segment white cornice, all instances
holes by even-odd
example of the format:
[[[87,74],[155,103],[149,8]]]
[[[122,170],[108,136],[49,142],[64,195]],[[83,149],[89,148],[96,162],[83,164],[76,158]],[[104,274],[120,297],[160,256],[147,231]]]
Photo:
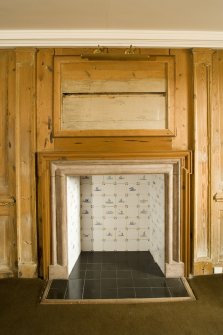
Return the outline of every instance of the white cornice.
[[[194,47],[223,49],[223,31],[175,31],[143,30],[0,30],[0,47],[45,47],[49,46],[54,47],[87,47],[101,45],[101,46],[124,47],[131,45],[141,47],[163,47],[190,48]]]

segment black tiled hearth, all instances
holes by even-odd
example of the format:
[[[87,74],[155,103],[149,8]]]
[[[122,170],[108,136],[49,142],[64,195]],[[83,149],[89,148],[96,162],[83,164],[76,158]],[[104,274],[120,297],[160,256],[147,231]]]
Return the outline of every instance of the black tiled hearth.
[[[181,278],[166,278],[158,266],[149,252],[127,252],[82,252],[79,257],[72,271],[68,280],[53,280],[49,289],[46,299],[52,300],[64,300],[105,299],[148,298],[167,298],[190,297]]]

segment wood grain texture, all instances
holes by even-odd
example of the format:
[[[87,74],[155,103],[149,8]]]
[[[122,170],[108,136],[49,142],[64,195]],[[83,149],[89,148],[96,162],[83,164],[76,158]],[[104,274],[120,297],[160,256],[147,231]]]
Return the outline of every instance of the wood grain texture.
[[[155,155],[161,151],[171,154],[172,150],[183,150],[194,149],[195,162],[194,167],[195,177],[193,186],[190,190],[189,178],[186,172],[182,175],[182,181],[186,186],[188,194],[183,193],[182,206],[185,214],[182,239],[186,238],[182,254],[189,268],[192,263],[194,274],[212,273],[214,264],[223,265],[223,250],[222,219],[223,203],[221,199],[223,186],[223,50],[217,50],[195,49],[192,56],[191,50],[143,49],[136,51],[139,53],[152,55],[158,59],[170,59],[168,76],[172,89],[169,93],[175,103],[168,108],[173,108],[168,122],[173,125],[171,133],[151,132],[152,137],[140,130],[134,133],[130,129],[125,134],[106,131],[97,136],[91,130],[87,135],[81,131],[74,135],[68,131],[59,133],[59,137],[54,137],[52,124],[60,122],[60,116],[53,114],[53,100],[54,54],[63,59],[75,57],[80,60],[79,55],[84,52],[91,53],[93,49],[66,48],[62,49],[39,49],[35,58],[35,50],[26,48],[14,50],[0,50],[0,153],[1,157],[0,170],[0,202],[11,201],[12,206],[0,206],[1,237],[0,250],[0,276],[12,275],[16,273],[16,263],[18,259],[20,276],[35,276],[37,263],[36,226],[35,219],[36,215],[35,204],[36,199],[35,160],[35,152],[48,152],[56,157],[58,151],[64,159],[69,159],[70,155],[89,158],[98,156],[102,159],[112,157],[127,159],[132,156],[143,157],[151,153]],[[114,78],[111,79],[111,84],[94,80],[89,87],[89,75],[85,72],[85,83],[78,79],[78,89],[70,77],[70,68],[66,67],[63,92],[74,93],[97,91],[101,93],[104,86],[108,92],[114,85]],[[45,177],[41,177],[40,189],[44,194],[44,199],[38,198],[39,206],[38,215],[40,240],[39,251],[45,253],[50,259],[50,252],[45,235],[41,234],[42,219],[50,221],[50,213],[44,212],[44,201],[51,202],[48,186],[48,176],[46,172]],[[192,234],[194,259],[190,265],[190,244],[187,237]],[[186,210],[190,205],[192,200],[194,218],[187,215]],[[156,90],[163,89],[163,81],[159,79],[155,82]],[[139,86],[132,82],[128,90],[138,90]],[[125,50],[113,48],[108,51],[115,54]],[[144,81],[143,71],[138,69],[139,80]],[[16,233],[18,237],[18,258],[16,254]],[[120,91],[126,84],[124,79],[120,84]],[[16,197],[16,217],[13,201]],[[152,84],[141,81],[142,86]],[[190,231],[190,222],[194,226],[194,230]],[[50,227],[46,226],[47,232],[50,236]],[[46,171],[50,167],[44,161]],[[168,136],[176,131],[176,136]],[[79,72],[72,64],[73,70]],[[34,65],[37,64],[37,73]],[[98,75],[92,72],[93,77]]]
[[[16,236],[15,203],[15,109],[13,104],[15,97],[15,55],[13,51],[9,50],[0,50],[0,119],[0,154],[1,158],[0,167],[0,242],[0,278],[16,275],[17,270],[16,253]]]
[[[212,251],[212,260],[215,265],[223,266],[223,223],[222,219],[223,207],[223,158],[222,160],[223,152],[223,148],[222,144],[223,138],[223,118],[222,114],[223,102],[223,54],[222,50],[219,50],[214,53],[213,58],[212,92],[212,104],[211,127],[211,197],[211,215],[212,229],[211,233]]]
[[[209,50],[194,50],[194,92],[195,96],[194,101],[195,125],[195,152],[194,169],[195,173],[194,180],[194,252],[194,262],[211,262],[211,198],[210,178],[211,168],[211,159],[210,155],[211,149],[210,135],[211,131],[211,123],[210,119],[211,111],[211,93],[212,67],[212,57],[213,51]]]
[[[17,200],[16,204],[17,214],[18,253],[18,269],[20,277],[33,277],[36,275],[37,263],[36,218],[36,192],[35,169],[36,135],[36,121],[35,80],[36,76],[35,61],[35,49],[16,49],[16,56],[16,138],[16,196]]]
[[[110,75],[108,80],[95,80],[88,77],[92,75],[89,70],[87,78],[82,78],[74,80],[72,77],[72,71],[67,71],[71,78],[69,79],[63,78],[62,85],[61,89],[62,93],[74,94],[81,93],[88,93],[86,94],[95,93],[119,93],[128,93],[133,92],[141,93],[148,92],[155,93],[166,92],[166,82],[164,76],[159,79],[156,74],[155,78],[136,79],[135,77],[136,75],[134,71],[134,78],[132,71],[129,73],[129,77],[122,80],[113,80]],[[77,69],[73,75],[73,76],[74,77],[77,73]],[[146,78],[146,70],[144,75]],[[86,72],[82,73],[86,76]]]
[[[219,210],[219,245],[218,243],[219,247],[218,254],[217,264],[219,264],[221,261],[221,267],[223,263],[223,208],[221,205],[221,210]]]
[[[219,142],[216,144],[220,146],[219,150],[220,148],[219,155],[220,153],[219,160],[220,158],[219,165],[220,170],[219,179],[220,177],[219,184],[219,188],[222,192],[223,190],[223,115],[222,111],[223,105],[223,91],[222,93],[223,87],[223,52],[222,50],[218,50],[216,54],[216,56],[218,63],[218,73],[217,71],[218,78],[218,98],[219,106],[218,123],[216,126],[216,133],[220,134],[220,144]],[[219,140],[219,137],[216,138]]]
[[[109,152],[143,152],[152,151],[167,150],[171,150],[172,146],[172,142],[170,138],[144,137],[113,137],[109,138],[105,137],[96,137],[92,138],[86,137],[82,137],[80,138],[55,138],[54,142],[55,144],[55,151],[61,151],[63,150],[76,152],[80,153],[89,152],[102,152],[100,153]]]
[[[0,144],[0,154],[1,158],[0,171],[0,193],[7,193],[8,189],[8,172],[7,170],[8,162],[7,137],[8,139],[7,114],[7,104],[8,98],[7,94],[8,68],[8,55],[7,51],[0,51],[0,84],[1,82],[0,89]]]
[[[151,94],[120,94],[107,94],[103,95],[97,94],[89,95],[87,94],[64,96],[62,100],[62,107],[61,130],[110,130],[151,129],[166,129],[166,100],[162,94],[157,95]]]
[[[223,51],[219,49],[216,56],[218,61],[219,91],[219,102],[218,117],[219,117],[217,126],[215,124],[215,138],[217,139],[215,143],[215,151],[216,155],[212,157],[215,162],[218,154],[217,166],[213,164],[213,179],[215,178],[215,188],[213,189],[213,193],[216,192],[216,189],[220,190],[223,194],[223,115],[222,111],[223,107],[223,91],[222,93],[223,87]],[[217,206],[218,212],[218,221],[219,225],[217,230],[217,226],[215,231],[220,232],[218,236],[220,237],[217,244],[219,248],[217,255],[217,259],[218,265],[221,261],[221,266],[223,266],[223,202],[219,202]],[[215,233],[214,237],[217,237]]]
[[[195,276],[204,275],[208,275],[213,274],[213,263],[210,261],[202,261],[198,262],[195,262],[193,268],[193,275]]]
[[[174,64],[173,57],[168,57],[154,56],[147,61],[88,61],[75,56],[71,57],[67,56],[55,56],[54,66],[54,137],[92,136],[143,136],[148,135],[155,136],[173,136],[175,131],[174,124]]]
[[[37,126],[36,130],[37,134],[37,151],[49,150],[53,150],[54,146],[52,133],[53,131],[52,126],[53,128],[53,63],[54,49],[40,49],[37,53],[37,85],[36,89],[37,99],[36,103],[37,113]]]
[[[14,217],[15,215],[14,206],[12,207],[0,207],[0,278],[9,277],[16,275],[16,255],[15,251],[16,243],[15,224]]]
[[[172,140],[173,145],[172,145],[174,149],[180,149],[184,150],[190,148],[188,149],[193,149],[193,134],[192,130],[194,126],[193,123],[193,103],[192,105],[193,97],[193,65],[192,54],[190,50],[172,49],[170,51],[171,55],[174,55],[175,59],[175,110],[174,112],[175,118],[176,136]]]

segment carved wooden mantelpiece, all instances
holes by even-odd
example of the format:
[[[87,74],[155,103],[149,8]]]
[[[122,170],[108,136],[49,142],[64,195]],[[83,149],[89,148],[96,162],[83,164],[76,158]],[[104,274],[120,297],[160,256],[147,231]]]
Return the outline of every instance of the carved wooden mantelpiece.
[[[133,155],[127,154],[107,154],[99,155],[91,154],[57,153],[49,153],[39,154],[38,158],[39,176],[39,215],[38,219],[40,236],[39,236],[43,262],[42,266],[43,276],[46,278],[67,278],[68,274],[67,267],[67,247],[66,228],[66,208],[64,205],[66,201],[66,194],[65,187],[61,187],[65,181],[67,176],[95,175],[102,174],[120,174],[161,173],[165,175],[166,206],[165,239],[165,250],[166,276],[169,277],[188,275],[190,268],[189,261],[190,257],[189,234],[190,230],[189,215],[189,195],[191,164],[191,153],[187,151],[139,153]],[[56,203],[61,203],[61,215],[57,218]],[[58,185],[58,179],[60,186],[62,192],[56,192]]]

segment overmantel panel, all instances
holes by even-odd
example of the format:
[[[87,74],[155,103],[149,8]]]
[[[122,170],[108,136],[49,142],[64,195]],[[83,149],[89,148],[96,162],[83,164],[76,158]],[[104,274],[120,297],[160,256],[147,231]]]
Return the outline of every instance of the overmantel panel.
[[[171,80],[173,89],[171,95],[175,101],[175,105],[171,114],[172,120],[174,137],[168,136],[164,136],[160,133],[156,137],[152,130],[150,133],[153,137],[144,134],[140,129],[133,134],[133,131],[126,131],[124,136],[119,136],[114,129],[110,135],[107,129],[104,135],[101,133],[97,135],[91,132],[85,137],[83,132],[76,134],[60,134],[59,137],[54,137],[55,130],[53,126],[55,122],[59,122],[53,111],[54,107],[55,92],[53,86],[53,78],[55,73],[54,64],[54,60],[58,57],[62,59],[69,59],[73,57],[77,57],[83,54],[92,54],[95,49],[89,48],[60,48],[52,49],[48,48],[38,49],[37,56],[37,151],[69,150],[74,151],[85,151],[90,147],[92,151],[96,151],[97,146],[100,146],[100,150],[121,151],[129,151],[133,150],[139,152],[143,150],[170,150],[172,148],[181,150],[192,149],[193,142],[191,129],[193,128],[192,101],[192,54],[191,50],[177,49],[136,49],[136,54],[146,55],[150,54],[152,58],[157,57],[161,60],[170,59],[174,60]],[[109,48],[110,55],[124,54],[127,49],[113,48]],[[58,109],[58,103],[56,105]]]
[[[139,54],[123,54],[119,51],[114,55],[108,52],[94,52],[88,55],[84,50],[81,56],[54,56],[54,137],[93,136],[174,136],[175,131],[174,118],[174,56],[145,55]],[[143,59],[136,57],[145,57]]]

